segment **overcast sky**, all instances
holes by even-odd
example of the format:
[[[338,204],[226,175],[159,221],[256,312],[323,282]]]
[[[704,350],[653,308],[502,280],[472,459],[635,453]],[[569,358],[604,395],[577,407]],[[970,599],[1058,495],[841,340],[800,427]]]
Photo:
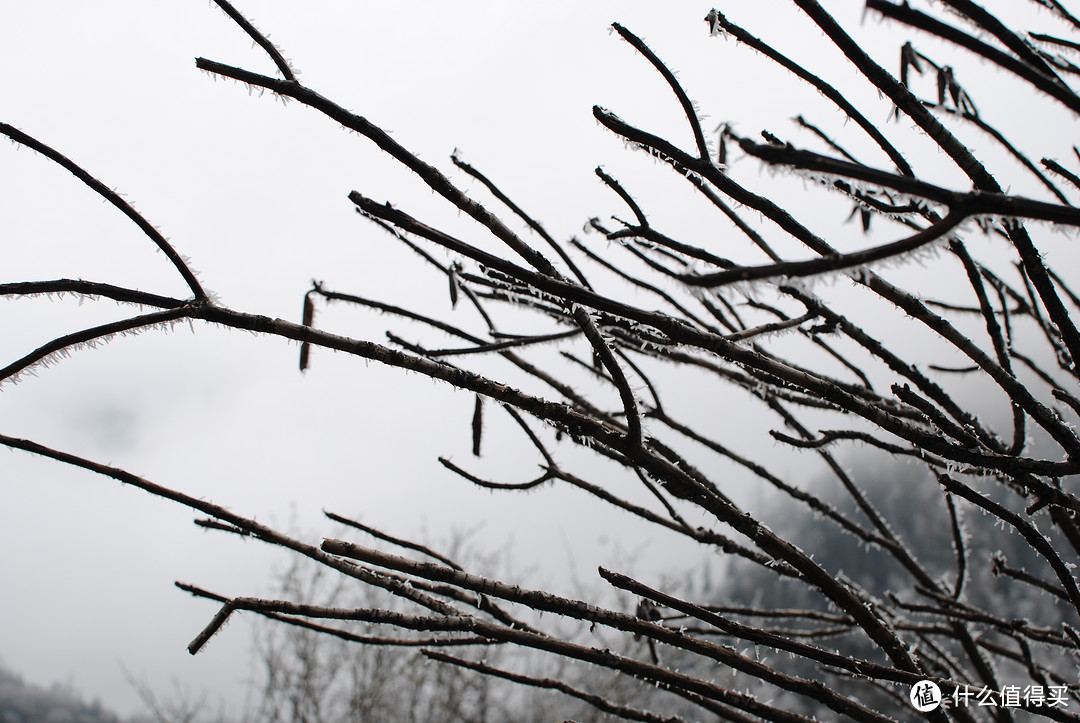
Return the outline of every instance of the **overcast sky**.
[[[695,566],[694,551],[620,521],[598,532],[596,506],[549,491],[513,496],[480,493],[444,471],[435,457],[447,455],[504,482],[525,479],[537,468],[514,434],[488,431],[484,460],[469,456],[472,398],[424,379],[316,350],[307,374],[297,371],[297,348],[280,340],[187,325],[114,341],[0,388],[0,430],[115,465],[316,540],[335,529],[320,520],[324,508],[436,544],[471,529],[479,547],[508,545],[518,568],[560,585],[614,559],[649,571],[673,554]],[[346,197],[350,190],[393,203],[435,225],[466,228],[456,212],[373,147],[315,112],[201,73],[193,64],[197,55],[272,75],[272,64],[231,21],[207,2],[0,2],[0,54],[6,73],[0,118],[58,149],[125,196],[169,237],[222,302],[236,309],[299,321],[302,297],[314,277],[333,289],[446,312],[446,282],[356,214]],[[627,148],[591,118],[593,103],[686,147],[693,141],[671,93],[647,63],[608,29],[615,20],[641,36],[674,69],[713,127],[727,120],[748,136],[763,128],[812,144],[789,120],[798,113],[841,136],[842,117],[816,94],[706,29],[707,4],[640,1],[521,3],[259,2],[237,4],[285,51],[307,85],[385,128],[422,158],[448,171],[454,148],[563,239],[580,233],[587,218],[626,212],[592,173],[601,164],[678,231],[695,235],[702,227],[657,200],[674,187],[661,166]],[[138,705],[124,668],[166,694],[174,684],[225,699],[239,713],[243,683],[250,675],[248,624],[236,622],[194,659],[184,648],[215,611],[171,587],[179,579],[234,596],[268,591],[281,557],[191,525],[191,512],[117,483],[18,452],[0,452],[0,653],[5,664],[35,682],[64,680],[126,712]],[[0,146],[0,280],[84,278],[184,296],[183,280],[131,223],[55,165],[23,148]],[[842,87],[876,121],[885,122],[889,108],[786,2],[730,3],[729,15]],[[65,298],[0,302],[0,351],[6,364],[57,335],[130,313],[112,303]],[[833,4],[840,20],[891,70],[905,36],[861,16],[858,2]],[[379,342],[388,326],[418,340],[421,330],[376,314],[335,308],[320,310],[319,325]],[[1004,120],[1020,112],[977,61],[959,59],[983,115]],[[722,436],[774,423],[698,411]],[[1025,137],[1035,158],[1061,152],[1049,139],[1073,124]],[[960,179],[916,141],[909,149],[926,169],[942,169],[941,183]],[[886,165],[857,133],[842,136],[871,162]],[[1022,4],[1032,30],[1045,20],[1029,2]],[[852,225],[839,245],[863,243]],[[755,184],[786,183],[753,173]],[[843,202],[815,214],[842,213]]]

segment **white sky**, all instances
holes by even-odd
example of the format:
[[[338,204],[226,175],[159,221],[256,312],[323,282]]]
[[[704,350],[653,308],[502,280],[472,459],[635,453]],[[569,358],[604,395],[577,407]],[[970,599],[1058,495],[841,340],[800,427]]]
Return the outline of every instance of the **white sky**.
[[[0,389],[0,430],[118,466],[312,538],[337,532],[319,520],[322,507],[398,533],[443,542],[456,530],[474,530],[477,546],[509,545],[519,568],[561,585],[615,559],[654,572],[672,558],[695,566],[696,552],[617,518],[599,532],[596,504],[547,490],[520,496],[480,493],[442,470],[435,458],[444,454],[490,477],[514,482],[533,474],[534,457],[513,434],[488,431],[483,461],[469,455],[472,399],[426,380],[316,350],[306,376],[296,370],[297,349],[277,340],[187,326],[112,342]],[[447,313],[446,282],[354,213],[345,196],[351,189],[397,205],[431,223],[479,234],[410,175],[309,108],[252,95],[232,81],[215,81],[193,67],[196,55],[270,74],[273,65],[226,16],[204,2],[82,1],[0,2],[0,59],[6,72],[0,118],[60,150],[128,197],[201,272],[201,282],[234,308],[299,321],[302,295],[314,277],[334,289]],[[284,49],[308,86],[378,123],[420,156],[449,172],[454,147],[562,240],[579,233],[588,217],[627,213],[592,173],[598,163],[621,180],[655,218],[690,236],[713,232],[665,194],[680,188],[659,164],[628,150],[592,119],[593,103],[687,147],[692,140],[672,94],[642,58],[607,30],[614,19],[640,35],[674,68],[713,126],[731,120],[747,136],[763,127],[816,148],[788,119],[801,112],[880,166],[886,163],[824,100],[733,44],[706,33],[707,4],[633,1],[524,3],[260,2],[238,3]],[[281,560],[258,546],[193,528],[190,512],[111,481],[17,452],[0,451],[0,653],[3,663],[39,683],[64,680],[126,712],[138,703],[121,666],[166,694],[173,683],[237,705],[248,672],[249,627],[235,623],[194,659],[184,649],[215,609],[172,588],[181,579],[233,596],[266,591]],[[180,277],[134,226],[64,172],[28,150],[0,146],[0,281],[79,277],[183,296]],[[724,12],[845,89],[873,121],[884,122],[889,109],[787,3],[729,3]],[[61,333],[127,313],[111,303],[69,299],[0,302],[3,365]],[[1027,111],[1028,149],[1035,158],[1069,151],[1053,136],[1076,131],[1072,118],[1055,129],[1035,109],[1020,109],[978,61],[954,59],[985,117],[1004,120]],[[860,17],[860,2],[830,2],[842,22],[891,70],[905,36]],[[753,451],[774,448],[749,439],[776,421],[692,406],[697,392],[687,386],[687,413],[721,437],[740,434]],[[418,340],[422,331],[387,317],[333,307],[317,323],[353,336],[381,340],[386,327]],[[790,203],[810,221],[845,214],[844,202],[814,209],[822,194],[795,194]],[[916,141],[911,156],[945,185],[960,179]],[[771,180],[746,162],[742,175],[759,188],[792,182]],[[864,244],[854,225],[840,228],[839,246]],[[1046,17],[1028,10],[1031,30],[1046,25]],[[940,45],[920,39],[923,52],[940,56]],[[775,462],[789,474],[807,459]],[[1073,253],[1060,240],[1050,253]]]

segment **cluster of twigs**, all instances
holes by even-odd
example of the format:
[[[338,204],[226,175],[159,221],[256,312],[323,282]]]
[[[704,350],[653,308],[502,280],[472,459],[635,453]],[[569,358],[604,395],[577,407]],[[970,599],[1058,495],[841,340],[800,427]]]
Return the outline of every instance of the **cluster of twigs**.
[[[1080,212],[1066,200],[1080,189],[1075,162],[1044,160],[1041,169],[981,118],[953,70],[904,45],[898,78],[877,64],[815,0],[792,0],[872,84],[970,179],[970,188],[951,190],[918,177],[902,152],[834,87],[714,10],[706,17],[711,31],[749,46],[819,90],[880,148],[891,169],[865,165],[800,115],[799,123],[830,148],[830,156],[800,149],[767,133],[762,144],[724,127],[717,147],[708,142],[697,112],[672,71],[628,28],[612,25],[669,84],[693,133],[694,147],[687,150],[596,107],[595,120],[628,143],[658,158],[733,223],[765,263],[741,263],[663,232],[618,180],[596,170],[634,219],[590,222],[625,258],[605,257],[579,240],[561,244],[478,170],[454,156],[454,166],[489,190],[509,215],[493,213],[378,127],[301,83],[277,49],[225,0],[215,0],[276,64],[280,79],[200,58],[198,69],[294,99],[373,142],[505,246],[506,254],[491,253],[394,207],[351,192],[356,209],[445,274],[453,303],[473,306],[487,328],[471,331],[416,312],[314,285],[305,297],[302,324],[238,312],[211,300],[180,255],[140,214],[67,157],[11,126],[0,124],[0,133],[60,164],[138,224],[186,280],[192,296],[182,300],[86,280],[29,281],[0,284],[4,296],[65,292],[113,299],[153,310],[59,338],[0,369],[5,380],[71,347],[146,327],[192,319],[299,341],[303,370],[313,349],[328,348],[423,374],[475,394],[474,451],[479,454],[485,402],[498,402],[536,450],[543,472],[527,482],[490,482],[445,459],[442,464],[473,484],[506,491],[566,483],[632,515],[811,590],[819,604],[802,610],[773,605],[719,608],[602,568],[603,581],[642,600],[636,612],[617,611],[476,575],[434,551],[333,516],[428,562],[333,539],[311,546],[225,509],[116,469],[2,434],[0,443],[113,477],[209,515],[199,524],[277,544],[411,603],[414,611],[329,608],[308,602],[222,596],[187,584],[181,588],[222,606],[189,648],[194,654],[230,615],[246,610],[368,645],[421,645],[432,660],[575,696],[607,712],[637,721],[684,719],[628,706],[563,681],[530,677],[440,650],[484,644],[521,646],[615,670],[681,697],[681,716],[714,714],[725,720],[805,721],[807,711],[863,721],[893,720],[870,693],[903,700],[918,681],[933,680],[946,697],[969,687],[989,690],[994,716],[1010,718],[1010,706],[1059,720],[1075,719],[1076,689],[1060,700],[1002,698],[1009,684],[1060,690],[1075,682],[1080,594],[1072,569],[1080,551],[1080,500],[1065,479],[1080,472],[1080,440],[1075,431],[1080,334],[1071,317],[1080,300],[1042,258],[1027,221],[1078,227]],[[665,367],[694,370],[749,393],[783,422],[774,439],[821,456],[858,511],[849,513],[674,416],[664,407]],[[822,524],[843,529],[855,545],[881,550],[905,577],[905,586],[881,591],[844,577],[739,506],[706,468],[675,449],[687,439],[700,444],[788,496]],[[1080,71],[1067,57],[1076,42],[1047,34],[1020,35],[970,0],[941,0],[975,35],[910,7],[868,0],[870,11],[940,37],[989,61],[1075,114],[1080,98],[1067,83]],[[869,445],[887,456],[913,458],[935,478],[951,529],[931,531],[955,550],[955,574],[943,575],[920,560],[833,453],[850,441]],[[845,273],[859,293],[882,298],[968,360],[961,373],[984,378],[1008,398],[1012,429],[1003,434],[938,382],[950,374],[934,371],[817,295],[802,280],[825,273]],[[782,206],[739,183],[726,168],[729,143],[769,166],[809,173],[853,200],[867,230],[873,217],[907,231],[899,241],[842,253]],[[314,305],[328,301],[349,302],[420,322],[461,341],[451,348],[429,348],[392,337],[392,347],[315,328]],[[942,246],[964,269],[970,305],[930,302],[890,282],[866,264],[901,258],[930,245]],[[1046,188],[1051,201],[1012,196],[941,120],[953,116],[991,136]],[[1035,554],[1037,570],[971,558],[962,506],[981,510],[1021,536]],[[646,486],[654,503],[642,505],[604,485],[582,479],[559,463],[555,445],[587,445]],[[1026,595],[1045,595],[1044,618],[1014,619],[1007,610],[981,608],[966,585],[973,567],[990,565]],[[534,615],[545,613],[649,640],[649,660],[560,637]],[[1012,281],[990,270],[970,248],[970,219],[1008,242],[1016,263]],[[591,375],[593,393],[526,358],[532,346],[557,343],[587,354],[564,354],[568,364]],[[544,391],[526,392],[460,366],[475,354],[499,355]],[[588,269],[598,267],[655,296],[658,311],[596,290]],[[547,333],[515,334],[498,329],[491,308],[506,304],[549,320]],[[825,353],[832,365],[811,369],[768,343],[777,332],[794,334]],[[937,98],[921,99],[908,88],[911,73],[937,73]],[[930,716],[974,721],[992,709],[948,704]],[[761,685],[747,692],[714,681],[718,664]],[[786,259],[776,249],[777,234],[798,242],[814,254],[807,260]],[[1075,31],[1080,23],[1054,0],[1032,0]],[[958,320],[980,318],[990,347],[983,348]],[[344,621],[361,621],[397,633],[360,636]],[[802,415],[834,418],[841,428],[812,430]],[[764,648],[780,652],[810,668],[768,661]],[[456,261],[444,264],[428,251],[433,246],[450,251]],[[764,218],[761,229],[743,220],[740,207]],[[1031,436],[1046,437],[1051,450],[1032,452]],[[541,242],[511,230],[521,221]],[[611,393],[612,408],[593,400]]]

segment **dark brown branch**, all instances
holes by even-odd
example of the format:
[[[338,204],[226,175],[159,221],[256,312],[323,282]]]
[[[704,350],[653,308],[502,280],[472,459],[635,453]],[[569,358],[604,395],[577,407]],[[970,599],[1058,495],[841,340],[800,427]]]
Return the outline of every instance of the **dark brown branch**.
[[[718,189],[738,203],[745,205],[763,214],[785,231],[823,256],[836,251],[822,239],[809,231],[784,209],[769,199],[749,191],[737,183],[710,163],[704,163],[679,149],[668,141],[630,125],[614,114],[598,106],[593,106],[593,116],[603,126],[649,153],[670,163],[677,172],[692,179],[692,174],[699,174]]]
[[[856,279],[938,333],[975,361],[1070,453],[1080,453],[1080,442],[1071,431],[1061,426],[1048,409],[1042,405],[1023,387],[947,322],[929,311],[922,302],[868,270]],[[691,170],[699,172],[734,198],[758,210],[812,249],[824,255],[836,253],[825,241],[810,232],[776,204],[746,191],[710,165],[701,164],[666,141],[632,127],[600,108],[594,106],[594,117],[611,130],[667,160],[678,170]],[[1024,265],[1038,275],[1045,300],[1055,311],[1055,322],[1075,345],[1080,349],[1080,334],[1070,320],[1052,288],[1046,288],[1051,282],[1029,238],[1022,228],[1010,227],[1010,236],[1024,260]],[[934,137],[974,177],[996,191],[1001,191],[995,181],[965,149],[952,147],[957,141],[931,116],[924,127],[935,131]],[[796,0],[801,6],[806,5],[823,18],[827,32],[835,33],[842,40],[845,51],[868,64],[866,72],[871,72],[876,79],[879,72],[894,85],[899,86],[885,71],[871,61],[813,0]],[[923,438],[920,444],[928,445],[930,451],[955,458],[956,452],[945,453],[932,438]],[[917,105],[921,113],[927,113],[901,86],[897,97],[900,101],[909,100]],[[874,423],[882,424],[883,419],[875,414]],[[884,80],[880,80],[890,90],[894,89]],[[730,349],[724,356],[734,357]]]
[[[637,287],[645,289],[655,294],[665,301],[686,318],[696,323],[705,329],[714,333],[720,333],[717,329],[701,320],[665,291],[650,283],[633,276],[619,268],[574,239],[571,243],[593,261],[614,273]]]
[[[967,447],[976,447],[980,445],[977,437],[950,420],[941,412],[934,407],[929,401],[922,398],[907,385],[893,384],[892,389],[893,393],[902,401],[920,410],[926,417],[929,422],[935,427]]]
[[[63,354],[72,348],[106,341],[116,335],[165,324],[169,324],[190,316],[190,307],[185,305],[163,311],[146,314],[90,328],[55,338],[16,361],[0,370],[0,381],[14,377],[37,364],[46,362],[56,354]]]
[[[956,192],[923,181],[885,172],[865,166],[790,147],[755,143],[747,139],[740,139],[740,145],[745,152],[767,163],[852,179],[892,189],[901,193],[923,198],[963,211],[968,217],[989,214],[1040,220],[1070,226],[1080,226],[1080,209],[996,192]]]
[[[1069,601],[1068,595],[1061,587],[1053,585],[1022,570],[1010,567],[1002,555],[996,555],[992,560],[992,570],[995,575],[1004,575],[1033,586],[1064,601]]]
[[[594,172],[601,180],[606,185],[610,188],[624,201],[634,214],[637,219],[640,226],[645,227],[649,225],[647,218],[640,207],[633,198],[623,187],[618,181],[606,173],[598,166]]]
[[[995,128],[979,117],[972,114],[944,106],[927,104],[938,112],[952,115],[974,125],[992,137],[1015,158],[1029,170],[1061,203],[1069,205],[1068,200],[1058,187],[1024,154],[1017,149],[1011,142]]]
[[[556,252],[579,281],[588,288],[592,288],[585,276],[561,246],[550,235],[543,226],[532,217],[526,213],[507,196],[489,179],[471,165],[461,160],[455,153],[450,159],[456,166],[481,182],[499,200],[527,224],[530,228],[544,239]]]
[[[677,80],[674,74],[641,39],[618,23],[611,23],[618,34],[644,56],[662,76],[674,92],[692,129],[700,159],[708,161],[710,157],[709,149],[705,141],[696,109]]]
[[[1065,179],[1075,187],[1080,189],[1080,176],[1069,171],[1056,161],[1045,157],[1041,162],[1048,169]]]
[[[967,550],[964,540],[964,536],[956,508],[951,495],[946,492],[944,496],[949,516],[957,570],[952,595],[953,599],[959,600],[962,594],[967,574]]]
[[[609,651],[581,646],[546,635],[508,628],[469,616],[413,616],[387,610],[371,609],[340,609],[253,598],[238,598],[233,601],[235,609],[250,610],[261,614],[265,611],[288,614],[358,620],[422,631],[453,631],[472,632],[495,641],[512,643],[591,663],[623,672],[672,690],[686,690],[757,715],[766,720],[788,723],[812,723],[811,719],[769,706],[746,694],[734,692],[712,683],[684,674],[617,655]]]
[[[740,465],[772,485],[785,494],[805,505],[813,513],[829,519],[854,536],[869,543],[887,546],[887,540],[860,526],[814,495],[788,484],[759,464],[731,450],[714,440],[709,438],[657,411],[651,415],[676,431]]]
[[[1080,42],[1072,41],[1062,38],[1042,33],[1030,32],[1027,34],[1032,38],[1039,41],[1066,48],[1073,50],[1080,50]]]
[[[1080,611],[1080,589],[1069,568],[1044,535],[1023,518],[985,496],[958,482],[947,475],[943,474],[937,477],[945,489],[996,516],[1016,529],[1026,542],[1046,560],[1057,576],[1074,608]]]
[[[635,616],[600,609],[579,601],[571,600],[540,591],[527,590],[492,580],[450,570],[444,567],[420,563],[341,541],[325,540],[322,545],[324,551],[425,578],[447,582],[463,588],[494,596],[539,610],[601,624],[642,635],[704,655],[775,685],[809,697],[840,713],[848,715],[856,720],[883,721],[887,719],[849,699],[839,696],[821,684],[789,676],[736,653],[727,648],[691,638]]]
[[[297,81],[293,71],[277,47],[263,34],[259,31],[238,11],[226,0],[213,0],[216,4],[260,46],[270,57],[286,81]]]
[[[694,329],[688,325],[656,312],[648,312],[617,302],[576,285],[530,272],[500,258],[482,251],[420,223],[406,214],[387,206],[376,204],[353,192],[351,199],[367,211],[385,218],[393,223],[527,282],[537,288],[560,295],[566,300],[586,304],[600,310],[647,324],[664,332],[675,341],[688,342],[795,383],[866,417],[875,423],[940,455],[963,462],[992,467],[1007,463],[1011,465],[1023,464],[1017,471],[1060,474],[1074,466],[1070,462],[1063,467],[1052,463],[1036,463],[1010,458],[987,457],[967,450],[961,451],[898,420],[882,415],[881,410],[871,406],[815,376],[797,371],[718,337]],[[869,286],[954,343],[993,377],[996,381],[1067,449],[1080,448],[1080,441],[1021,385],[942,319],[932,314],[918,300],[874,275],[869,275]]]
[[[995,37],[1020,58],[1022,62],[1051,79],[1056,80],[1053,71],[1039,54],[1029,45],[995,16],[979,5],[971,0],[943,0],[945,4]]]
[[[901,455],[914,457],[940,469],[944,469],[949,466],[945,461],[916,447],[905,447],[880,440],[867,433],[853,430],[820,430],[818,438],[802,439],[785,434],[776,430],[770,430],[770,434],[774,439],[796,447],[808,449],[815,449],[829,445],[837,441],[858,441],[878,448],[893,455]],[[977,469],[973,471],[980,474],[984,470]]]
[[[715,546],[725,553],[735,555],[761,566],[766,566],[780,575],[787,577],[798,577],[798,573],[786,564],[776,564],[772,558],[739,544],[728,537],[703,527],[690,528],[669,519],[664,518],[645,508],[628,502],[597,485],[592,484],[563,470],[556,470],[556,477],[584,491],[613,506],[624,510],[642,519],[681,534],[702,544]]]
[[[444,356],[456,356],[503,351],[509,349],[547,343],[572,338],[582,333],[580,329],[512,339],[504,341],[484,343],[474,347],[439,349],[430,350],[426,352],[426,356],[433,358]]]
[[[252,534],[248,531],[230,524],[225,523],[209,518],[207,519],[199,519],[193,520],[194,524],[205,529],[211,529],[231,533],[243,537],[247,537]]]
[[[810,84],[829,99],[870,136],[889,157],[902,175],[914,177],[914,172],[902,155],[883,135],[877,125],[871,122],[851,104],[841,92],[821,79],[738,26],[728,21],[722,13],[713,8],[706,19],[712,22],[716,22],[718,27],[729,33],[739,41],[761,53],[801,79]]]
[[[957,165],[971,179],[977,191],[992,194],[1003,194],[1002,187],[979,160],[954,136],[898,81],[873,61],[816,0],[794,0],[797,5],[820,27],[868,80],[893,101],[896,107],[908,115]],[[1061,303],[1036,248],[1024,228],[1018,225],[1010,225],[1006,230],[1053,321],[1060,331],[1073,359],[1080,359],[1080,333]],[[1006,211],[1005,215],[1016,215]]]
[[[867,0],[866,7],[880,13],[885,17],[916,27],[944,39],[953,44],[967,49],[1025,80],[1032,86],[1052,97],[1075,112],[1080,113],[1080,98],[1059,80],[1044,62],[1018,39],[1015,45],[1025,48],[1025,57],[1034,58],[1034,62],[1024,62],[960,30],[927,15],[905,4],[895,5],[887,0]],[[962,3],[970,6],[974,3]]]
[[[649,723],[684,723],[684,719],[674,716],[661,716],[614,703],[606,698],[577,689],[561,681],[518,674],[490,666],[483,662],[471,661],[439,652],[424,650],[423,654],[432,660],[456,666],[530,687],[553,690],[586,702],[598,710],[626,720],[645,721]],[[745,721],[749,723],[753,720],[733,711],[729,710],[724,712],[726,717],[733,716],[732,720]]]
[[[119,302],[165,309],[173,309],[183,306],[187,301],[133,289],[124,288],[105,283],[70,279],[55,279],[57,280],[0,283],[0,296],[28,296],[70,293],[91,298],[105,297]]]
[[[753,643],[788,652],[818,663],[846,670],[857,675],[867,675],[877,679],[912,684],[919,681],[917,676],[870,662],[840,655],[822,649],[792,641],[782,636],[772,634],[732,621],[702,607],[662,592],[625,575],[613,572],[600,567],[598,571],[600,576],[612,585],[653,601],[713,626],[719,631]]]
[[[0,133],[10,138],[17,143],[26,146],[43,155],[62,167],[120,211],[138,226],[143,233],[161,250],[179,272],[194,295],[195,299],[206,300],[208,296],[201,286],[190,267],[160,232],[116,192],[106,186],[76,163],[49,146],[5,123],[0,122]]]
[[[214,635],[224,626],[231,614],[235,609],[234,605],[231,600],[226,600],[222,606],[207,625],[192,641],[187,647],[188,652],[192,655],[198,654],[205,645],[210,639]]]
[[[324,510],[324,515],[329,519],[359,530],[376,538],[395,545],[421,553],[439,561],[454,569],[462,570],[463,568],[452,560],[423,545],[389,535],[355,520]]]
[[[436,168],[422,161],[383,130],[363,117],[352,113],[314,91],[295,81],[275,79],[245,70],[197,57],[196,66],[201,70],[269,90],[280,95],[293,98],[371,140],[383,151],[419,176],[430,188],[484,227],[533,267],[545,275],[561,279],[561,275],[547,259],[510,230],[500,219],[464,193]]]
[[[0,434],[0,445],[21,450],[108,477],[146,492],[211,516],[237,528],[248,531],[252,536],[268,543],[289,549],[329,567],[346,576],[386,590],[397,596],[410,600],[441,614],[448,615],[457,613],[454,608],[419,592],[391,577],[375,574],[364,568],[339,561],[315,547],[286,536],[268,527],[209,502],[154,483],[124,470],[102,464],[30,441]]]
[[[951,211],[943,220],[913,235],[897,241],[861,251],[844,254],[834,254],[807,261],[797,262],[779,262],[763,266],[749,267],[737,267],[728,270],[698,275],[683,274],[678,277],[687,285],[709,288],[717,288],[729,284],[769,278],[790,279],[832,272],[861,266],[912,252],[945,236],[956,228],[969,215],[962,211]]]
[[[860,162],[846,150],[838,144],[828,135],[816,125],[810,123],[800,114],[794,119],[798,124],[810,131],[837,152],[849,161],[855,163]]]
[[[492,641],[486,638],[475,636],[470,637],[416,638],[390,638],[379,636],[359,635],[346,630],[318,624],[292,616],[261,610],[260,614],[269,619],[288,625],[335,637],[344,641],[363,645],[405,647],[492,645]],[[176,581],[176,587],[198,598],[208,599],[227,604],[229,599],[196,586]]]
[[[538,477],[530,481],[519,483],[504,483],[494,482],[482,479],[466,471],[446,458],[439,456],[438,461],[446,468],[458,475],[482,488],[497,490],[517,490],[521,491],[535,488],[554,478],[554,473],[547,469]]]

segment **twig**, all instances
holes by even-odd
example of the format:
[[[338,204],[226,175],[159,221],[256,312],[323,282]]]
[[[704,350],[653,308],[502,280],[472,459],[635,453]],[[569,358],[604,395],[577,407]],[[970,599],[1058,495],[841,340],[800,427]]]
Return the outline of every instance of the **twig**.
[[[700,159],[708,161],[710,155],[696,110],[683,89],[671,71],[642,40],[617,22],[611,25],[621,37],[629,43],[651,63],[656,70],[660,73],[676,95],[693,132]]]
[[[614,703],[606,698],[577,689],[561,681],[518,674],[496,668],[481,662],[471,661],[436,651],[422,650],[423,654],[430,659],[468,669],[489,676],[501,678],[519,684],[538,688],[554,690],[586,702],[602,712],[611,714],[627,720],[646,721],[650,723],[681,723],[684,719],[674,716],[661,716]],[[732,710],[725,710],[725,717],[731,716],[731,720],[748,722],[752,720]]]
[[[15,142],[35,150],[59,165],[76,177],[76,178],[119,210],[139,227],[142,232],[161,250],[179,272],[197,300],[207,300],[208,296],[201,286],[191,268],[159,231],[116,192],[108,187],[77,164],[51,147],[8,124],[0,122],[0,133],[10,138]]]
[[[271,58],[286,81],[296,81],[297,79],[288,63],[274,44],[270,42],[268,38],[254,27],[250,22],[226,0],[213,0],[216,4],[258,44]]]

